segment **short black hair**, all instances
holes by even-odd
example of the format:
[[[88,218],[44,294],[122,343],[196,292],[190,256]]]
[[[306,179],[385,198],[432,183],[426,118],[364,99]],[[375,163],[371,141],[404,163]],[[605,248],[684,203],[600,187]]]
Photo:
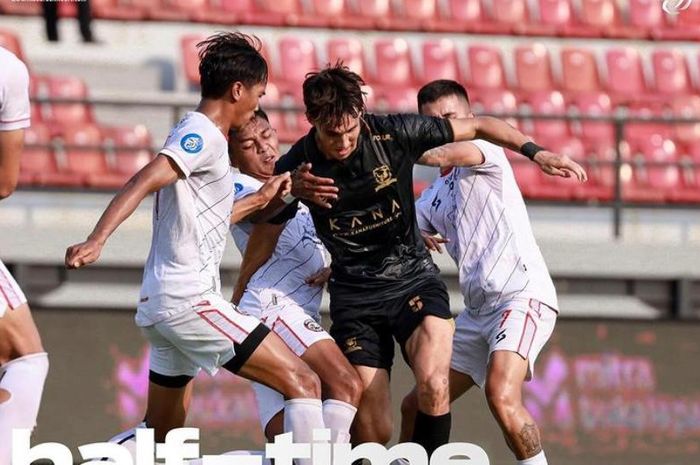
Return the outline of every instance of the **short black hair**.
[[[269,118],[266,112],[260,108],[258,108],[254,113],[254,117],[257,118],[263,119],[265,121],[269,123]]]
[[[257,118],[261,119],[265,121],[269,124],[269,120],[268,116],[266,112],[260,108],[254,111],[254,116],[251,121]],[[229,144],[236,138],[239,131],[235,128],[231,127],[229,131]]]
[[[439,80],[435,80],[423,86],[419,91],[417,97],[418,107],[419,109],[425,104],[434,102],[441,98],[454,95],[465,99],[468,104],[470,103],[468,94],[465,88],[459,83],[453,80],[443,79]]]
[[[303,84],[303,98],[306,109],[307,118],[313,124],[320,122],[331,127],[340,125],[344,117],[348,115],[354,118],[360,116],[365,110],[364,94],[361,88],[365,83],[362,77],[345,66],[340,61],[333,65],[329,65],[321,71],[308,73]]]
[[[197,44],[200,62],[199,67],[201,91],[202,98],[220,98],[226,94],[234,82],[241,82],[247,87],[266,82],[268,77],[268,66],[260,51],[262,43],[258,37],[236,32],[220,32]]]

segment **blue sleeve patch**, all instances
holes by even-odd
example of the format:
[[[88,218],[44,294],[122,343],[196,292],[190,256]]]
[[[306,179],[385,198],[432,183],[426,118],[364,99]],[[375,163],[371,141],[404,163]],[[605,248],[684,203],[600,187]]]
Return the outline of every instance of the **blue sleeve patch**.
[[[192,154],[198,153],[202,150],[203,146],[203,140],[201,136],[195,133],[190,133],[181,138],[180,144],[181,148],[186,152]]]
[[[236,194],[240,193],[243,189],[243,185],[239,183],[234,183],[235,192]]]

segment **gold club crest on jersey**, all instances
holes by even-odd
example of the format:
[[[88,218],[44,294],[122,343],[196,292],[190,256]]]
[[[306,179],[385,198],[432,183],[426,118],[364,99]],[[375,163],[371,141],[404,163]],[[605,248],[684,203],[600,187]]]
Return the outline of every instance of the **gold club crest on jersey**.
[[[392,173],[390,167],[386,165],[381,165],[373,170],[373,174],[378,185],[375,187],[375,191],[378,191],[389,186],[397,181],[396,178],[392,177]]]

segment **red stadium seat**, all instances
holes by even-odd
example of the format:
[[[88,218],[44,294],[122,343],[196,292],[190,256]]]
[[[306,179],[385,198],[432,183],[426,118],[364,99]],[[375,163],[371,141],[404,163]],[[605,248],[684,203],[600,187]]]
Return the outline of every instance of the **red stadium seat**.
[[[186,78],[189,84],[193,86],[198,86],[200,81],[199,70],[199,62],[198,51],[196,45],[206,38],[201,34],[189,34],[181,37],[181,47],[184,69]]]
[[[406,87],[414,85],[415,79],[411,57],[410,48],[406,41],[402,39],[387,39],[381,38],[376,40],[374,44],[375,56],[375,72],[372,80],[372,84],[387,86],[394,88],[399,87]]]
[[[689,94],[693,92],[689,72],[686,63],[684,54],[676,50],[655,50],[652,54],[652,61],[654,72],[655,91],[660,94],[669,95]]]
[[[299,0],[257,0],[257,14],[249,17],[252,24],[262,24],[275,26],[290,25],[297,25],[300,18],[303,14]]]
[[[673,190],[677,187],[680,180],[678,165],[678,157],[676,146],[671,140],[658,136],[653,136],[630,144],[631,164],[631,176],[628,183],[624,184],[623,199],[635,202],[661,202],[670,197]],[[668,162],[672,165],[663,165]]]
[[[107,160],[111,172],[107,175],[100,175],[100,181],[101,187],[122,187],[133,175],[150,162],[153,157],[151,150],[151,137],[144,125],[130,127],[117,127],[103,128],[105,144],[108,150]]]
[[[489,29],[489,25],[493,26],[483,18],[482,6],[480,0],[446,0],[444,9],[441,9],[441,16],[432,22],[432,28],[440,31],[451,32],[485,32]]]
[[[432,28],[432,19],[437,16],[437,0],[404,0],[401,2],[393,2],[393,14],[388,24],[388,28],[396,30],[408,30],[412,31],[423,30],[427,30]]]
[[[38,16],[42,16],[42,11],[41,2],[29,1],[13,1],[8,0],[0,2],[0,12],[4,15],[17,15]]]
[[[61,127],[66,128],[78,124],[84,124],[93,122],[92,110],[90,105],[86,103],[53,103],[49,105],[49,116],[45,119],[55,127],[51,130],[57,133],[61,131]],[[81,79],[73,77],[60,77],[48,76],[46,79],[49,97],[58,99],[62,98],[71,99],[88,99],[88,91],[86,85]]]
[[[579,185],[577,180],[568,178],[564,178],[557,176],[548,176],[541,172],[539,183],[533,187],[532,195],[537,198],[551,200],[567,200],[573,198],[575,190]],[[582,163],[585,156],[584,146],[578,139],[561,137],[555,137],[551,138],[543,137],[537,141],[553,152],[566,155]]]
[[[566,48],[561,50],[562,78],[562,89],[569,92],[583,92],[597,91],[601,88],[598,70],[594,53],[590,50],[573,48]]]
[[[416,106],[416,97],[418,90],[410,87],[402,88],[389,88],[387,87],[377,91],[374,98],[376,99],[376,107],[380,112],[387,113],[414,113],[417,111]]]
[[[607,73],[607,79],[606,86],[609,92],[619,101],[626,102],[647,94],[647,87],[644,76],[642,66],[641,59],[636,49],[630,48],[615,48],[607,51],[606,55]]]
[[[540,43],[530,45],[520,46],[515,49],[515,71],[518,87],[521,91],[530,92],[555,89],[550,63],[549,54],[546,46]]]
[[[257,10],[255,4],[257,0],[209,0],[209,6],[198,14],[198,20],[206,22],[224,24],[248,24],[254,21]]]
[[[480,90],[470,93],[470,98],[472,111],[476,114],[481,114],[485,113],[492,114],[513,114],[518,112],[517,101],[515,95],[507,90],[496,89],[492,90]],[[508,123],[514,126],[519,126],[518,121],[512,118],[508,118]]]
[[[366,67],[362,44],[357,38],[333,38],[328,41],[326,46],[327,54],[327,62],[331,64],[341,61],[353,71],[357,73],[364,78],[368,78],[366,71]]]
[[[587,201],[609,201],[613,199],[616,180],[615,167],[614,162],[616,158],[615,148],[612,144],[604,142],[595,142],[587,145],[586,156],[586,168],[589,180],[585,183],[579,183],[575,185],[573,194],[576,199]]]
[[[527,2],[526,0],[491,0],[487,18],[491,20],[497,29],[495,32],[503,34],[520,34],[543,35],[552,34],[557,30],[550,26],[538,24],[530,19]]]
[[[534,93],[525,98],[525,102],[529,105],[530,111],[535,114],[550,115],[566,115],[566,107],[563,95],[557,91],[544,91]],[[551,120],[543,119],[535,119],[531,124],[538,139],[543,137],[548,139],[557,138],[565,138],[571,135],[567,121],[558,119]],[[528,126],[523,127],[524,132],[530,132]]]
[[[314,71],[318,71],[319,67],[314,43],[307,38],[300,38],[289,36],[282,38],[278,44],[280,67],[281,73],[279,73],[280,78],[277,82],[298,91],[301,87],[307,73]]]
[[[543,26],[547,26],[558,32],[564,31],[573,23],[573,15],[570,0],[539,0],[539,21]]]
[[[25,61],[23,52],[21,44],[18,36],[12,32],[8,30],[4,29],[0,29],[0,46],[8,50],[18,57],[20,60]]]
[[[503,89],[507,87],[502,56],[499,48],[485,45],[475,45],[468,48],[468,57],[469,77],[463,80],[468,82],[469,88],[486,89]]]
[[[585,36],[589,37],[596,36],[620,37],[635,38],[642,38],[647,35],[647,31],[637,28],[625,26],[622,22],[620,16],[615,0],[581,0],[580,10],[576,24],[569,27],[566,32],[566,35],[575,36]]]
[[[675,99],[672,105],[673,115],[675,117],[700,119],[700,96],[694,94],[693,96],[679,97]],[[700,123],[680,123],[675,125],[675,131],[674,138],[678,141],[685,143],[692,143],[696,141],[700,141]]]
[[[607,94],[598,92],[586,93],[579,94],[572,98],[571,102],[578,113],[582,115],[595,116],[608,116],[612,115],[612,107],[610,98]],[[597,144],[601,143],[611,145],[614,143],[615,135],[615,130],[612,123],[587,120],[582,120],[579,124],[577,133],[581,134],[582,139],[588,143],[593,144]]]
[[[61,154],[65,163],[61,171],[77,176],[85,185],[101,188],[112,188],[121,186],[123,182],[123,176],[116,176],[112,174],[105,155],[102,150],[102,134],[100,128],[94,125],[85,125],[80,127],[68,128],[64,129],[63,140],[64,146]]]
[[[49,127],[39,124],[34,124],[29,128],[25,130],[25,145],[20,162],[20,184],[27,185],[65,187],[73,187],[81,185],[80,176],[70,173],[60,171],[52,147],[46,147],[52,143]]]
[[[354,0],[347,3],[347,10],[348,14],[343,17],[338,19],[336,26],[342,28],[379,29],[383,29],[387,28],[391,17],[390,0]]]
[[[119,20],[136,21],[146,19],[151,2],[147,0],[91,0],[91,12],[93,17],[103,19]]]
[[[671,191],[671,200],[675,202],[691,203],[700,203],[700,138],[684,148],[681,152],[679,159],[680,167],[680,182],[676,189]]]
[[[651,36],[656,36],[664,27],[664,13],[660,6],[660,2],[653,0],[629,0],[629,4],[627,9],[628,15],[628,21],[629,25],[646,31]]]
[[[459,80],[460,72],[454,43],[448,39],[442,39],[440,40],[429,40],[424,42],[422,46],[422,74],[423,82],[426,83],[438,79],[446,79]]]
[[[302,2],[302,7],[306,6],[302,15],[297,18],[298,25],[306,27],[322,27],[337,26],[339,23],[339,19],[345,17],[348,11],[346,5],[346,0],[310,0],[306,2]]]
[[[528,198],[537,199],[540,192],[540,186],[542,183],[542,176],[541,171],[537,165],[525,159],[520,155],[511,156],[512,152],[505,150],[510,159],[516,181],[520,190],[524,197]]]
[[[153,19],[165,21],[181,21],[196,20],[200,19],[200,13],[208,9],[208,0],[157,0],[156,2],[150,1],[151,6],[148,9],[148,16]]]
[[[648,139],[654,135],[667,139],[672,138],[674,133],[672,125],[663,122],[641,121],[630,122],[625,125],[625,138],[631,142]],[[647,118],[659,118],[665,116],[666,107],[664,102],[633,102],[628,105],[628,115],[632,117]]]

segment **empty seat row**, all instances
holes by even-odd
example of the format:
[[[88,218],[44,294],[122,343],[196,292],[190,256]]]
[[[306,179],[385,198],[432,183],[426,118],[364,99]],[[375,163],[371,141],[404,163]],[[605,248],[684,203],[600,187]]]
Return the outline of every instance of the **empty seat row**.
[[[226,24],[241,24],[283,26],[326,27],[346,29],[412,30],[500,34],[553,35],[575,37],[649,38],[695,40],[700,37],[700,8],[695,1],[681,16],[664,14],[661,0],[630,0],[623,9],[616,0],[449,0],[92,0],[93,14],[99,18],[125,20],[193,21]],[[0,2],[0,11],[6,14],[40,14],[40,4],[36,2],[8,2]],[[63,15],[75,15],[75,5],[64,1],[59,7]]]
[[[598,54],[595,50],[579,47],[563,47],[556,58],[541,42],[513,47],[512,59],[498,47],[479,44],[462,48],[449,39],[426,40],[416,45],[414,51],[407,40],[395,38],[380,38],[373,41],[369,51],[357,38],[333,38],[318,47],[311,38],[282,37],[273,47],[266,45],[263,50],[270,64],[270,79],[285,91],[299,93],[306,74],[328,63],[342,62],[361,75],[378,91],[382,86],[390,89],[419,86],[423,83],[442,78],[461,80],[471,88],[502,89],[506,88],[522,92],[531,92],[557,89],[569,93],[605,90],[617,100],[626,101],[690,94],[700,92],[700,83],[693,84],[691,69],[700,66],[700,53],[689,57],[677,49],[656,49],[651,52],[647,61],[635,47],[611,47]],[[196,44],[205,37],[201,35],[185,35],[181,41],[185,74],[189,82],[196,86],[199,80]],[[514,79],[508,79],[510,68]]]

